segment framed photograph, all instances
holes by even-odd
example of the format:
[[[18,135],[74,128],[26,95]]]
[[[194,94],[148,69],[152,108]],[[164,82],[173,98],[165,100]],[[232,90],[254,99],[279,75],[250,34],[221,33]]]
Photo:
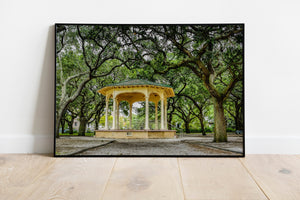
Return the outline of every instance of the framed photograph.
[[[215,157],[245,157],[244,92],[244,24],[60,24],[55,24],[55,131],[54,138],[55,157],[70,156],[136,156]]]

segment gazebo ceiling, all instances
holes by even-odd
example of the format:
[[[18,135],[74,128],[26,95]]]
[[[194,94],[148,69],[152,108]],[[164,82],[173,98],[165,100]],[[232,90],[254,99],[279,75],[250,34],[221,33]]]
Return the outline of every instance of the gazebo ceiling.
[[[155,102],[159,100],[159,96],[154,96],[155,93],[159,94],[159,91],[163,91],[165,93],[166,97],[171,97],[175,96],[174,92],[171,86],[164,84],[157,83],[145,80],[137,79],[130,79],[132,80],[128,80],[114,84],[112,84],[100,89],[98,92],[106,96],[107,94],[111,94],[113,90],[114,91],[124,91],[124,93],[118,95],[118,99],[122,100],[126,100],[130,101],[130,99],[137,101],[144,101],[145,97],[144,94],[134,90],[136,89],[151,88],[153,92],[152,91],[152,95],[150,95],[149,101]],[[128,90],[126,93],[126,89],[130,89],[130,93]],[[154,91],[157,90],[157,92]]]
[[[117,96],[118,101],[127,101],[131,103],[137,102],[140,101],[145,101],[145,95],[142,93],[134,92],[132,93],[122,93]],[[160,99],[159,95],[155,93],[151,93],[149,97],[149,101],[154,102],[158,102]]]

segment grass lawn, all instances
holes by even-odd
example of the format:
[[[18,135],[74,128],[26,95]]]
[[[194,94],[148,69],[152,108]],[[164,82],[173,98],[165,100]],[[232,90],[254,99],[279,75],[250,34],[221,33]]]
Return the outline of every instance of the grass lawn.
[[[60,136],[78,136],[78,133],[68,134],[70,133],[59,133]],[[94,136],[94,132],[87,132],[89,133],[85,133],[85,136]]]

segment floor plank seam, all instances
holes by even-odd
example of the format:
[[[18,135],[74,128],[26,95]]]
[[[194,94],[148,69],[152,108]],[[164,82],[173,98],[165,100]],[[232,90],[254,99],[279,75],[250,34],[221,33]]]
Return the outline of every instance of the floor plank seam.
[[[239,157],[238,161],[239,160],[241,164],[245,169],[255,183],[263,194],[264,194],[267,199],[270,200],[270,199],[263,189],[256,180],[254,176],[245,165],[241,160]]]
[[[186,200],[186,197],[183,185],[182,175],[180,166],[179,162],[179,158],[177,158],[177,161],[179,173],[181,185],[183,193],[184,199],[185,200]]]
[[[107,189],[108,183],[110,179],[114,169],[117,161],[118,159],[119,158],[115,158],[115,160],[111,170],[109,174],[108,178],[104,187],[103,193],[102,194],[100,198],[100,200],[103,200],[104,195]]]

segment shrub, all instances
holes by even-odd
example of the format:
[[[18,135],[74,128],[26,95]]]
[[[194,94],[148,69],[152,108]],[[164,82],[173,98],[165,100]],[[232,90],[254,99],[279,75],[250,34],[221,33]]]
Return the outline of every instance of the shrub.
[[[87,132],[86,131],[85,136],[94,136],[94,132]]]
[[[237,131],[233,128],[227,128],[226,131],[229,132],[234,132]]]
[[[202,131],[202,129],[190,129],[190,133],[201,133]],[[212,132],[212,129],[207,127],[205,128],[205,132]]]

